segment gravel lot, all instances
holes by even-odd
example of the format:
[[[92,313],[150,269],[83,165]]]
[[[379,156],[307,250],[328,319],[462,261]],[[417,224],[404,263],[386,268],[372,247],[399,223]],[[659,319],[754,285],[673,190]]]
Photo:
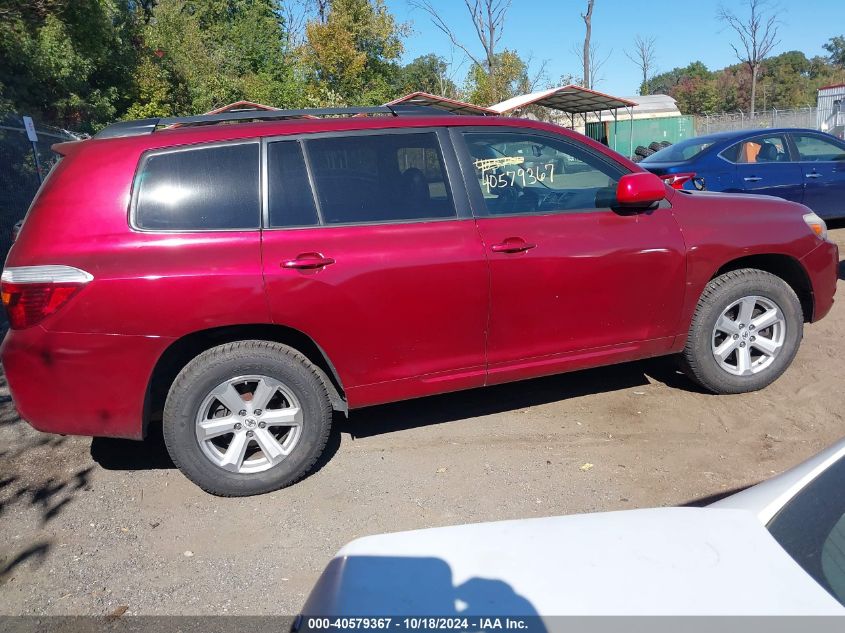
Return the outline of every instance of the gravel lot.
[[[126,614],[290,614],[297,611],[324,565],[344,542],[366,534],[469,522],[704,502],[788,468],[845,435],[843,420],[845,301],[841,296],[829,317],[805,330],[804,344],[792,368],[776,384],[757,394],[717,397],[699,392],[666,358],[362,410],[337,423],[322,467],[298,486],[247,500],[212,498],[188,482],[171,464],[159,437],[140,442],[41,435],[16,418],[3,383],[0,394],[0,614],[106,615],[126,606]],[[831,232],[845,253],[845,227]],[[840,264],[840,281],[845,277],[845,263]]]

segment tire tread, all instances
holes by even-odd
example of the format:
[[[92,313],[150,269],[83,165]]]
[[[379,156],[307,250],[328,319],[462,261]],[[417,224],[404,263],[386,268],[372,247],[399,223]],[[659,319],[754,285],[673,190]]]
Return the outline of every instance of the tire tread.
[[[730,386],[726,384],[715,385],[702,369],[701,364],[703,359],[696,347],[701,335],[700,331],[705,312],[719,302],[722,294],[729,285],[756,279],[766,284],[774,279],[780,283],[800,312],[800,303],[793,289],[780,278],[768,272],[753,268],[743,268],[727,272],[711,280],[706,286],[695,308],[685,346],[680,356],[682,368],[691,379],[708,390],[719,393],[743,393],[745,389]],[[772,382],[788,367],[798,348],[797,344],[784,368],[773,377]],[[799,332],[803,330],[803,317],[799,326]],[[800,334],[798,341],[800,345]]]
[[[323,409],[321,413],[330,419],[333,412],[329,394],[319,369],[305,356],[293,348],[283,344],[264,340],[242,340],[219,345],[199,354],[180,371],[170,388],[164,409],[164,419],[168,420],[175,415],[176,403],[169,395],[182,389],[184,385],[221,363],[240,358],[247,360],[254,359],[256,355],[267,356],[278,360],[280,355],[306,368],[313,379],[314,386],[319,389],[318,395]],[[181,463],[176,452],[170,449],[171,444],[176,441],[173,428],[167,424],[163,424],[163,435],[172,461],[191,481],[208,493],[223,497],[236,497],[256,494],[249,492],[244,493],[221,490],[191,476]],[[331,432],[331,424],[324,424],[317,441],[318,449],[308,463],[302,466],[295,476],[276,489],[287,487],[299,481],[311,471],[323,452]]]

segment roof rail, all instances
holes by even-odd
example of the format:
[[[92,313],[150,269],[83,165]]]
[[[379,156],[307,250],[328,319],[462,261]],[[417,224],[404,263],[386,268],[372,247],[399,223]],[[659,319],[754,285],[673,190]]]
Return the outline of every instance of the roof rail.
[[[261,121],[297,118],[313,118],[325,116],[356,116],[378,114],[397,116],[448,116],[452,113],[432,107],[401,104],[394,105],[361,107],[340,107],[316,109],[259,110],[232,111],[215,114],[209,114],[179,117],[151,118],[113,123],[100,131],[93,137],[99,139],[134,136],[154,133],[157,128],[175,125],[199,125],[235,121]]]

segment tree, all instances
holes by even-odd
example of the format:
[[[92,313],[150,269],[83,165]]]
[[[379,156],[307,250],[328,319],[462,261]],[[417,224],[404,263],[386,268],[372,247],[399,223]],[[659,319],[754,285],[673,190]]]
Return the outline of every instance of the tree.
[[[386,7],[384,0],[331,0],[325,21],[313,20],[306,25],[306,42],[302,49],[302,55],[308,78],[309,99],[313,105],[379,104],[389,100],[393,95],[398,67],[396,63],[403,51],[403,39],[409,31],[408,25],[398,23]]]
[[[699,114],[713,111],[719,107],[718,93],[715,87],[715,75],[701,61],[696,61],[683,68],[676,68],[651,78],[650,85],[653,93],[667,94],[676,99],[679,108],[683,114]]]
[[[0,108],[14,110],[74,129],[90,131],[115,118],[130,102],[133,71],[136,63],[136,52],[133,43],[138,24],[138,14],[129,3],[109,0],[37,0],[32,2],[0,1]]]
[[[493,61],[496,72],[491,76],[487,71],[485,67],[478,63],[474,63],[471,67],[467,77],[465,92],[470,103],[485,104],[492,104],[532,90],[532,82],[528,74],[527,64],[519,56],[516,52],[505,49],[502,53],[497,53]]]
[[[497,63],[504,58],[500,57],[497,51],[502,35],[506,15],[512,0],[463,0],[470,15],[476,34],[484,52],[483,58],[475,54],[457,37],[452,29],[437,11],[429,0],[411,0],[411,5],[428,13],[434,25],[448,36],[453,45],[459,48],[468,56],[472,63],[470,75],[479,69],[488,75],[486,82],[491,90],[488,103],[495,103],[505,99],[497,91],[500,86],[508,81],[495,77],[497,72],[502,72],[506,75],[510,70],[497,68]]]
[[[715,84],[712,80],[701,77],[689,76],[682,79],[673,91],[673,95],[681,112],[689,114],[702,114],[718,110],[719,96],[716,90]]]
[[[634,41],[634,47],[632,51],[625,51],[625,55],[641,70],[642,76],[642,80],[640,88],[640,95],[646,95],[650,94],[649,85],[649,80],[654,72],[656,54],[655,49],[656,38],[652,37],[645,38],[637,34]]]
[[[835,65],[845,68],[845,36],[842,35],[833,37],[822,47],[830,54],[830,62]]]
[[[244,99],[282,107],[304,105],[303,91],[297,84],[291,52],[287,44],[285,28],[275,0],[158,0],[143,33],[142,58],[135,76],[136,100],[126,116],[201,113],[231,102]]]
[[[457,88],[448,74],[449,65],[445,59],[434,54],[428,54],[416,58],[399,70],[398,77],[397,92],[404,94],[412,92],[421,91],[452,98],[457,97]]]
[[[592,73],[593,67],[591,63],[591,54],[593,50],[591,43],[592,17],[595,0],[588,0],[586,13],[582,13],[581,16],[585,24],[585,36],[582,51],[580,57],[583,69],[583,86],[587,88],[592,88],[594,82]]]
[[[719,11],[719,18],[735,32],[740,41],[740,45],[730,44],[738,60],[747,66],[751,79],[750,115],[753,121],[755,113],[757,82],[761,65],[778,42],[777,36],[778,32],[777,7],[771,7],[771,13],[767,15],[767,8],[768,0],[744,0],[750,13],[745,19],[739,17],[731,11],[723,7]]]

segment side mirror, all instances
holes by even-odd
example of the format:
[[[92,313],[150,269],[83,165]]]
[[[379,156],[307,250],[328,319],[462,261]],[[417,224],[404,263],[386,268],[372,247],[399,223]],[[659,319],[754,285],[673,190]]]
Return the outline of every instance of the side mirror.
[[[633,173],[623,176],[618,183],[616,196],[619,205],[646,206],[660,201],[666,198],[666,187],[663,181],[654,174],[646,172],[644,173]]]

